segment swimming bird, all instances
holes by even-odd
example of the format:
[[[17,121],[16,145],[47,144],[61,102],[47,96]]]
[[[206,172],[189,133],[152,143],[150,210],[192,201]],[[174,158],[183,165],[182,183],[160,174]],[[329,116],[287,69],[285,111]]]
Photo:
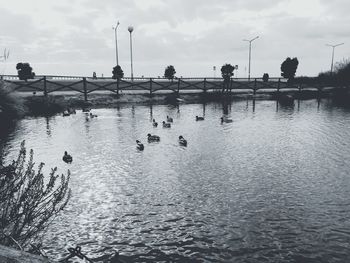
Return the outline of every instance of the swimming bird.
[[[76,110],[73,108],[68,108],[68,110],[67,111],[71,114],[76,114]]]
[[[91,109],[89,108],[84,108],[86,107],[82,108],[82,112],[84,112],[85,113],[90,112]]]
[[[231,123],[234,121],[232,119],[228,119],[228,118],[221,117],[221,123]]]
[[[200,121],[204,120],[204,117],[200,117],[196,116],[196,121]]]
[[[62,117],[69,116],[70,116],[70,113],[66,110],[65,110],[62,115],[64,116]]]
[[[63,158],[62,158],[64,162],[68,163],[72,163],[73,159],[72,156],[67,153],[67,151],[65,151],[64,154]]]
[[[179,138],[179,144],[183,146],[187,146],[187,140],[184,139],[182,135],[180,135]]]
[[[148,140],[148,142],[159,142],[160,141],[160,137],[156,135],[147,134]]]
[[[136,140],[137,145],[136,148],[141,151],[145,150],[144,149],[144,145],[138,140]]]
[[[171,124],[170,123],[166,123],[164,120],[162,123],[163,124],[163,128],[171,128]]]
[[[167,122],[171,122],[172,123],[173,122],[173,118],[172,118],[168,116],[167,117]]]
[[[158,124],[155,120],[154,118],[152,122],[153,123],[153,127],[157,127],[158,125]]]
[[[90,112],[90,116],[91,118],[98,117],[97,115],[93,114]]]

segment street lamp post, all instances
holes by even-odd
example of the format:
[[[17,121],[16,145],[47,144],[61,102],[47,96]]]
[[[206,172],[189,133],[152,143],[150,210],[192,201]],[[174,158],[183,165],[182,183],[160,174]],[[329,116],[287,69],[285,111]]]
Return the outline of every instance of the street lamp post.
[[[248,74],[248,80],[250,80],[250,76],[251,60],[251,43],[258,38],[260,37],[258,36],[250,40],[245,39],[242,41],[246,41],[249,42],[249,59]]]
[[[130,49],[131,65],[131,79],[133,82],[133,63],[132,48],[132,33],[134,29],[131,25],[130,27],[129,25],[128,30],[130,34]]]
[[[325,45],[332,47],[332,53],[331,68],[331,76],[333,72],[333,65],[334,57],[334,53],[335,47],[339,46],[344,44],[345,43],[340,43],[335,45],[327,44]]]
[[[118,60],[118,50],[117,35],[117,29],[120,23],[119,24],[119,20],[114,28],[113,26],[112,29],[114,29],[115,37],[116,54],[116,65],[119,65]]]

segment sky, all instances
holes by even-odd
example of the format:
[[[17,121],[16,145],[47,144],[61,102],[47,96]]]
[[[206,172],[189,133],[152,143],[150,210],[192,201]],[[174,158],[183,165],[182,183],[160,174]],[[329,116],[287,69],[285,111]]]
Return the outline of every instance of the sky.
[[[247,77],[248,73],[249,43],[242,40],[260,37],[252,42],[251,65],[251,77],[261,77],[266,72],[272,77],[280,77],[280,64],[288,57],[297,57],[299,61],[297,76],[315,76],[320,72],[330,70],[333,49],[325,44],[345,43],[335,48],[334,62],[350,58],[350,31],[349,0],[199,0],[30,0],[0,0],[0,54],[5,48],[10,51],[9,60],[0,62],[0,74],[18,74],[15,67],[18,62],[29,62],[37,75],[56,75],[91,76],[94,71],[99,75],[111,76],[113,68],[116,64],[116,50],[115,33],[112,27],[120,22],[117,31],[119,62],[126,76],[130,76],[130,36],[127,26],[133,26],[132,43],[134,77],[154,77],[163,76],[165,68],[169,65],[175,66],[177,77],[219,77],[221,65],[228,63],[239,66],[234,77]]]

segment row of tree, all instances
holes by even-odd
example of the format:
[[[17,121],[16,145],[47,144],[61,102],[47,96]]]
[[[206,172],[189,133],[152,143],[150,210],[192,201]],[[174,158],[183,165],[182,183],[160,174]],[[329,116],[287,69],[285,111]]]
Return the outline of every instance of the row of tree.
[[[297,58],[292,59],[288,57],[281,65],[281,76],[290,80],[294,78],[299,63]],[[33,79],[35,75],[29,63],[19,63],[15,66],[18,72],[18,76],[20,80],[24,80]],[[224,64],[221,68],[221,74],[223,79],[227,81],[227,80],[234,76],[235,67],[230,64]],[[172,81],[175,77],[176,71],[173,65],[166,66],[164,73],[164,77]],[[118,65],[113,68],[112,74],[112,78],[120,80],[120,79],[124,78],[124,73],[120,65]],[[269,77],[268,73],[264,73],[263,78],[264,81],[268,81]]]
[[[296,73],[297,68],[299,63],[297,58],[295,58],[291,59],[289,56],[281,65],[281,76],[290,80],[294,78]],[[221,68],[221,72],[223,80],[227,80],[234,76],[234,71],[236,68],[230,64],[224,64]],[[168,65],[170,66],[167,66],[164,72],[164,77],[172,81],[175,77],[176,71],[173,65]],[[113,68],[112,75],[113,73],[112,78],[115,79],[121,79],[125,76],[123,71],[119,65],[117,65],[117,66]],[[264,73],[263,78],[264,81],[268,81],[269,77],[269,73]]]

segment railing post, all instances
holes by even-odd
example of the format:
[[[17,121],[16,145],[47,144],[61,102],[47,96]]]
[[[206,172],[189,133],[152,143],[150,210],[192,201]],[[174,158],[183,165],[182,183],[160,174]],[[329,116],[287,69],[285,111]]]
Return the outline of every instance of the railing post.
[[[87,78],[83,77],[83,82],[84,96],[84,100],[87,101],[88,100],[87,97],[87,88],[86,79]]]
[[[280,77],[278,80],[277,92],[279,92],[280,88]]]
[[[46,76],[43,77],[44,85],[44,95],[46,98],[48,94],[47,91],[47,87]]]
[[[317,89],[318,89],[318,97],[320,98],[322,94],[322,87],[319,85]]]
[[[181,79],[179,77],[178,82],[177,92],[179,95],[180,87],[180,83]]]
[[[253,95],[257,94],[256,93],[257,83],[257,79],[255,78],[254,82],[254,86]]]
[[[152,95],[152,78],[150,78],[150,98]]]
[[[206,86],[206,78],[204,78],[204,87],[203,91],[206,92],[207,91]]]
[[[119,78],[117,78],[117,96],[119,96]]]

